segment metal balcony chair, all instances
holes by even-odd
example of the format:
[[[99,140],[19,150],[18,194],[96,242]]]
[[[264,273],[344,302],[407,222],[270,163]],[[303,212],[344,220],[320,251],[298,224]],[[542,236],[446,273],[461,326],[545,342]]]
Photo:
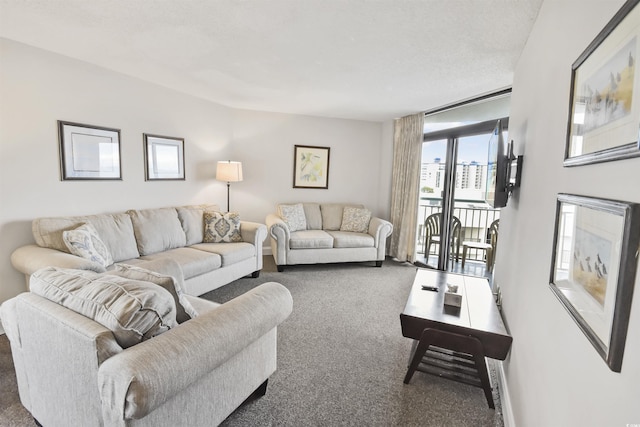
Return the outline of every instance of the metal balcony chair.
[[[425,258],[428,260],[431,244],[440,244],[441,217],[441,213],[435,213],[428,216],[425,221],[425,233],[424,250]],[[457,217],[453,216],[452,219],[452,226],[451,241],[450,245],[452,258],[458,263],[461,243],[461,222]]]
[[[469,249],[481,250],[485,251],[485,256],[486,268],[488,272],[492,271],[495,259],[495,251],[498,237],[499,219],[495,219],[491,224],[489,228],[488,242],[466,241],[462,242],[463,249],[462,254],[462,262],[461,266],[463,270]]]

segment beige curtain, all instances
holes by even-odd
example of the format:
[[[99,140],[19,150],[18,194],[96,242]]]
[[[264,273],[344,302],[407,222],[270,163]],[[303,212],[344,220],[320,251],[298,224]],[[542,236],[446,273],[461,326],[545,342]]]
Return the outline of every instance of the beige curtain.
[[[423,138],[424,112],[394,120],[394,139],[391,206],[391,221],[394,227],[389,250],[390,255],[401,261],[415,262],[415,246],[419,195],[418,190],[420,174],[421,154]]]

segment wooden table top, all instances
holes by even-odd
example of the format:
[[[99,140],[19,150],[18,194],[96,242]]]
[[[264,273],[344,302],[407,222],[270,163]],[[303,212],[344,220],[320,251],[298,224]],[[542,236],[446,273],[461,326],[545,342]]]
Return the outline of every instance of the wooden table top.
[[[507,332],[487,281],[483,278],[454,274],[436,270],[418,269],[407,303],[403,312],[400,316],[403,336],[414,339],[419,340],[424,329],[431,328],[477,337],[483,344],[485,351],[485,356],[501,360],[506,358],[512,342],[512,338]],[[460,308],[444,306],[444,295],[447,288],[447,284],[459,286],[459,291],[462,295],[462,303]],[[422,290],[423,285],[434,286],[438,287],[439,291]]]

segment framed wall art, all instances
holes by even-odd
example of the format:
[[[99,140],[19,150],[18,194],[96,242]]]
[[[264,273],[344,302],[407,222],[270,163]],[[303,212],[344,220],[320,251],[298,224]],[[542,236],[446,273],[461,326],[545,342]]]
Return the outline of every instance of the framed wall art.
[[[293,188],[307,188],[328,189],[329,159],[330,161],[330,147],[294,145],[294,174]]]
[[[602,162],[640,156],[639,134],[640,120],[640,84],[639,71],[636,65],[640,48],[640,13],[639,0],[628,0],[596,38],[573,64],[572,72],[569,117],[564,166],[572,166]]]
[[[184,139],[180,138],[171,137],[147,134],[143,134],[145,159],[145,180],[185,180],[184,154]]]
[[[620,372],[621,368],[637,267],[638,249],[640,242],[640,204],[559,193],[557,200],[556,222],[550,284],[550,288],[613,372]]]
[[[62,121],[58,121],[59,143],[60,147],[61,180],[121,180],[120,141],[120,130],[116,129]]]

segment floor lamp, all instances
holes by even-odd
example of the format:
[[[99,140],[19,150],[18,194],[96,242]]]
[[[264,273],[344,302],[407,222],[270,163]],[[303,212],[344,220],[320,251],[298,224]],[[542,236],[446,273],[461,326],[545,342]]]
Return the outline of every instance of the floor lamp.
[[[216,175],[216,179],[220,181],[227,181],[227,212],[231,211],[230,210],[229,195],[231,182],[239,182],[243,180],[242,166],[242,162],[232,161],[218,161],[217,166]]]

